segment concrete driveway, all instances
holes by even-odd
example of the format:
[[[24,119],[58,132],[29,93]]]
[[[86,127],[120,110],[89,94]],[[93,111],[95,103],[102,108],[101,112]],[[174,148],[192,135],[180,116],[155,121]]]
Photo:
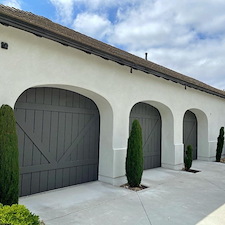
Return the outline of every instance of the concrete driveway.
[[[123,225],[191,225],[195,224],[202,225],[219,225],[225,224],[225,164],[213,162],[194,161],[192,169],[200,170],[201,172],[195,174],[182,171],[176,171],[160,168],[144,171],[142,183],[150,188],[137,192],[118,187],[113,186],[98,181],[69,187],[21,198],[18,201],[28,207],[34,213],[40,216],[44,221],[46,225],[102,225]]]

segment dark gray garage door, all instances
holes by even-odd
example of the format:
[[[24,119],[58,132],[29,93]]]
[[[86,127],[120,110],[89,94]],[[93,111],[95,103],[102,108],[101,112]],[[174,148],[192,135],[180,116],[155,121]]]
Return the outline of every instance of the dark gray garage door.
[[[139,121],[142,128],[143,143],[144,161],[144,169],[149,169],[159,167],[161,166],[161,117],[158,110],[155,108],[147,104],[143,103],[137,103],[132,109],[130,115],[130,128],[131,130],[131,125],[133,121],[133,120],[137,119]]]
[[[20,195],[23,196],[49,190],[86,182],[93,181],[98,179],[98,165],[99,143],[99,113],[95,103],[91,100],[79,94],[64,90],[52,88],[33,88],[24,92],[19,98],[15,106],[15,113],[17,122],[19,146],[20,176]]]
[[[187,147],[189,145],[191,145],[193,149],[193,159],[197,159],[197,119],[195,115],[195,114],[190,111],[187,111],[184,116],[183,125],[183,135],[184,147],[185,151]]]

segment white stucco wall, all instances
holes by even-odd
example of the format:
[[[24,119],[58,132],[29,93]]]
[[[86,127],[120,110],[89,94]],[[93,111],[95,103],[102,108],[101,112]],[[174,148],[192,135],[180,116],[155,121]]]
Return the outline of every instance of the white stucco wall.
[[[9,46],[8,50],[0,49],[1,82],[0,85],[0,104],[8,104],[14,107],[15,102],[22,92],[31,87],[43,86],[64,88],[65,89],[77,92],[92,99],[97,105],[99,109],[101,118],[100,141],[99,179],[115,184],[123,182],[125,171],[125,162],[129,125],[129,116],[131,108],[138,102],[144,102],[150,104],[158,109],[161,115],[162,121],[162,166],[167,168],[176,169],[181,169],[183,165],[183,118],[186,111],[190,110],[196,115],[198,122],[198,159],[209,160],[214,160],[217,138],[220,127],[225,125],[225,99],[221,98],[190,88],[135,70],[130,74],[130,68],[101,58],[60,44],[11,27],[0,25],[1,41],[7,42]]]

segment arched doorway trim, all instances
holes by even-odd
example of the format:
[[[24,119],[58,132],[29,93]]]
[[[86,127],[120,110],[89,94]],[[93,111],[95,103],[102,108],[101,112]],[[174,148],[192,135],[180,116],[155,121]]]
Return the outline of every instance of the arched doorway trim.
[[[210,154],[209,144],[209,140],[208,135],[209,135],[208,126],[208,117],[207,115],[203,110],[195,108],[191,108],[190,111],[194,113],[197,119],[198,126],[197,129],[197,146],[198,154],[197,159],[202,160],[209,160]]]
[[[170,108],[164,104],[163,103],[151,100],[142,100],[144,101],[139,101],[148,104],[154,107],[159,111],[161,118],[161,166],[165,168],[169,168],[174,169],[180,167],[180,161],[179,157],[176,156],[176,151],[174,143],[174,119],[173,114]]]
[[[188,110],[188,111],[185,112],[183,120],[183,135],[184,151],[186,150],[188,145],[191,145],[192,147],[193,153],[192,158],[193,160],[197,159],[197,129],[198,125],[197,123],[197,119],[194,113]]]
[[[100,129],[102,134],[100,137],[99,156],[99,174],[97,174],[97,177],[102,175],[105,176],[110,176],[113,172],[112,158],[111,158],[113,154],[109,151],[110,147],[112,150],[112,117],[113,119],[112,113],[112,109],[108,101],[101,96],[93,92],[77,87],[61,85],[44,85],[45,88],[56,88],[63,89],[64,91],[68,90],[81,94],[84,96],[88,97],[94,101],[98,107],[101,116],[100,117],[101,121],[100,125]],[[43,88],[43,86],[41,87],[38,88]]]
[[[142,128],[143,151],[144,157],[144,169],[149,169],[159,167],[161,167],[161,117],[159,111],[154,107],[148,104],[140,102],[140,103],[135,104],[131,110],[130,115],[130,130],[131,128],[131,124],[136,118],[139,122]]]

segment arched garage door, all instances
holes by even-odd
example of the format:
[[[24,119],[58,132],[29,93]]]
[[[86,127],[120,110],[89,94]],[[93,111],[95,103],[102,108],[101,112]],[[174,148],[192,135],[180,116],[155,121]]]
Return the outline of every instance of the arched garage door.
[[[130,128],[131,130],[131,125],[133,121],[133,120],[137,119],[139,121],[142,128],[143,145],[144,161],[144,169],[149,169],[159,167],[161,166],[161,117],[158,110],[155,108],[147,104],[143,103],[137,103],[132,109],[130,115]]]
[[[93,181],[98,179],[98,165],[99,143],[99,111],[93,101],[79,94],[64,90],[53,88],[33,88],[27,90],[20,96],[15,105],[15,112],[18,130],[19,150],[20,176],[20,195],[23,196],[54,189],[86,182]]]
[[[187,111],[184,116],[183,123],[183,136],[184,148],[186,151],[187,146],[190,145],[192,146],[193,152],[193,159],[197,159],[197,119],[195,115],[195,114],[190,111]]]

